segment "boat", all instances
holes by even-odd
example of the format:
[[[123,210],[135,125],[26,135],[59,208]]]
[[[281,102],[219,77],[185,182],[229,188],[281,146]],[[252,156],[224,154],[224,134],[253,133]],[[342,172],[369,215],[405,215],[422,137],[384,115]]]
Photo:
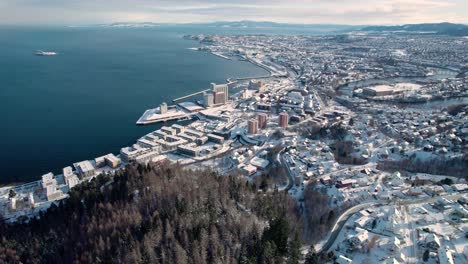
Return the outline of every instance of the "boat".
[[[430,71],[426,73],[426,77],[430,77],[435,75],[436,74],[435,71]]]
[[[35,52],[35,55],[42,56],[52,56],[57,55],[57,52],[50,51],[46,51],[38,50]]]

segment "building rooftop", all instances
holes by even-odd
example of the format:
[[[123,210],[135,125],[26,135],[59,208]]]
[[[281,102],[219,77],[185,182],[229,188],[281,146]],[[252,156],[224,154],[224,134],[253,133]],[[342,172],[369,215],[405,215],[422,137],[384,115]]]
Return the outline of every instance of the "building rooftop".
[[[85,160],[80,162],[74,163],[75,168],[80,171],[82,172],[86,172],[93,171],[95,169],[91,162],[89,160]]]

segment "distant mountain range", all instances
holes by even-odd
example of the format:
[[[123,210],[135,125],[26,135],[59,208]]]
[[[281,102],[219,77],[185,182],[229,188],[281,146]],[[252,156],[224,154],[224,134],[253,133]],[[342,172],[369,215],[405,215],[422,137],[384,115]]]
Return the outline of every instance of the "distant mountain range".
[[[195,23],[165,23],[143,22],[118,22],[107,24],[92,25],[95,26],[121,28],[137,28],[146,27],[169,26],[205,27],[227,28],[260,29],[298,29],[320,31],[326,32],[343,31],[347,31],[358,30],[364,26],[331,24],[299,24],[281,23],[265,21],[250,21],[246,20],[244,21],[223,21],[217,22]]]
[[[335,32],[340,33],[354,31],[377,32],[388,32],[433,34],[457,36],[468,36],[468,25],[461,24],[447,23],[448,22],[440,23],[408,24],[404,25],[386,26],[351,25],[329,24],[301,24],[281,23],[266,21],[254,21],[245,20],[241,21],[227,21],[200,23],[185,23],[181,24],[171,23],[164,23],[142,22],[137,23],[129,22],[120,22],[109,24],[102,24],[97,26],[118,27],[146,27],[169,26],[180,26],[211,27],[222,28],[257,29],[294,29],[311,30],[319,32]]]
[[[365,27],[360,30],[365,31],[391,32],[399,31],[400,32],[404,32],[415,33],[419,32],[424,33],[428,33],[444,35],[459,36],[468,36],[468,25],[460,24],[456,24],[444,22],[445,23],[434,23],[414,24],[410,24],[395,26],[371,26]]]
[[[205,25],[214,27],[241,28],[292,28],[315,29],[328,29],[333,30],[340,29],[338,30],[347,29],[358,29],[364,27],[361,25],[352,25],[330,24],[304,24],[282,23],[266,21],[254,21],[244,20],[242,21],[226,21],[203,23],[190,23],[190,25]]]
[[[156,27],[161,25],[159,23],[147,22],[137,22],[139,23],[131,22],[114,22],[116,23],[106,24],[98,24],[97,26],[107,27],[126,28],[132,28],[151,27]]]

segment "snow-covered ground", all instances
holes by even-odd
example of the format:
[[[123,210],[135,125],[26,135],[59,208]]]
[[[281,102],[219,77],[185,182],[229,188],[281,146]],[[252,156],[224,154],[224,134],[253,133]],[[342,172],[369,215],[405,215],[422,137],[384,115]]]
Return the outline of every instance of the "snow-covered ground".
[[[394,202],[390,205],[369,208],[358,212],[349,219],[331,247],[338,255],[343,255],[351,259],[356,263],[386,263],[390,259],[394,258],[401,263],[422,263],[422,256],[427,249],[430,253],[428,263],[437,263],[438,253],[437,248],[447,248],[453,255],[454,263],[468,263],[468,238],[464,235],[468,230],[468,223],[462,219],[456,219],[453,207],[458,209],[459,203],[449,200],[443,209],[438,201],[433,199],[425,199],[431,202],[410,202],[406,205],[401,205],[401,202]],[[464,193],[459,196],[467,198],[468,194]],[[320,248],[320,244],[315,246]]]

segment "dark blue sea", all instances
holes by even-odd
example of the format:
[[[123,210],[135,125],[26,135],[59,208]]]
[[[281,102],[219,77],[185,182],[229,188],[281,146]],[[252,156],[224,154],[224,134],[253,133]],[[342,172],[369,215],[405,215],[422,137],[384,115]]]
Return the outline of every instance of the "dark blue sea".
[[[162,102],[207,88],[210,82],[224,82],[226,78],[264,75],[265,71],[247,62],[233,60],[229,61],[209,54],[187,49],[198,46],[198,42],[182,39],[183,34],[197,33],[219,33],[212,29],[206,32],[202,29],[166,27],[138,29],[128,28],[85,27],[81,28],[53,27],[46,28],[18,27],[0,27],[0,137],[1,141],[0,158],[0,183],[25,182],[39,179],[41,175],[50,171],[60,173],[62,168],[75,162],[109,153],[118,153],[121,147],[133,144],[137,138],[157,128],[156,126],[136,126],[135,122],[145,109],[155,107]],[[58,52],[57,56],[43,57],[34,55],[35,50],[50,50]]]

